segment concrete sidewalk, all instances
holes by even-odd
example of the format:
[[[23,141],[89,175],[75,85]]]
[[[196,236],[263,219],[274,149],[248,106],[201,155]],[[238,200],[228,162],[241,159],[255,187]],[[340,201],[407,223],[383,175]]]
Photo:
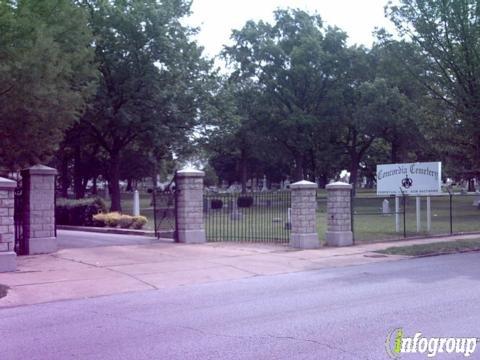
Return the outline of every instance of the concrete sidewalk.
[[[292,250],[286,246],[237,243],[211,243],[200,245],[189,245],[164,242],[147,245],[115,246],[89,248],[63,249],[54,254],[18,257],[18,271],[11,273],[0,273],[0,283],[10,287],[8,295],[0,300],[0,307],[7,307],[70,299],[86,298],[128,292],[137,292],[212,282],[233,280],[257,276],[269,276],[279,274],[315,270],[325,268],[358,265],[367,263],[393,261],[408,258],[403,256],[387,256],[373,252],[387,247],[475,238],[480,235],[465,235],[461,236],[380,243],[341,248],[323,248],[315,250]]]

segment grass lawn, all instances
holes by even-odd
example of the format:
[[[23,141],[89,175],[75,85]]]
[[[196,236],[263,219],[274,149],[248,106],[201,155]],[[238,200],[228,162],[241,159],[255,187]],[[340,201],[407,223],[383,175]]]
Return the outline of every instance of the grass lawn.
[[[255,206],[247,211],[242,210],[242,216],[235,217],[227,209],[210,211],[204,215],[207,235],[211,240],[234,240],[240,237],[247,241],[278,239],[278,242],[287,242],[288,231],[285,227],[287,221],[287,205],[280,203],[286,199],[280,194],[276,206]],[[353,204],[354,213],[353,220],[355,243],[375,242],[389,240],[397,240],[403,238],[403,214],[402,201],[400,201],[400,231],[396,233],[395,224],[395,215],[382,215],[382,202],[385,198],[376,196],[373,192],[362,189],[357,194]],[[416,232],[416,206],[414,197],[407,197],[405,223],[407,237],[450,234],[450,205],[448,196],[431,196],[431,228],[428,233],[426,227],[426,197],[421,197],[421,217],[422,227],[420,232]],[[480,231],[480,211],[472,204],[476,196],[466,195],[453,196],[452,207],[452,233],[460,233]],[[326,190],[319,190],[317,194],[317,229],[320,241],[324,243],[327,224],[326,219]],[[149,219],[144,229],[153,230],[154,225],[153,216],[153,208],[151,204],[151,194],[140,192],[140,213]],[[124,213],[131,214],[133,206],[133,193],[122,193],[122,207]],[[395,203],[394,198],[387,198],[390,203],[390,209],[394,211]],[[171,225],[170,219],[162,223],[161,227],[168,229]],[[267,196],[276,197],[274,193]]]
[[[416,245],[398,247],[392,247],[376,252],[380,253],[392,255],[421,256],[426,256],[447,254],[470,251],[480,251],[480,239],[474,239],[472,240],[462,240]]]
[[[0,298],[1,298],[7,295],[8,287],[4,285],[0,284]]]

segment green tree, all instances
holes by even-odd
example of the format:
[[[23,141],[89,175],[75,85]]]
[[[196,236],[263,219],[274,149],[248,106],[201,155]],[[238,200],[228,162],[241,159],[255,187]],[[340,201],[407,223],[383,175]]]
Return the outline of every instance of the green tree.
[[[457,155],[459,150],[468,161],[457,162],[457,168],[461,168],[463,164],[469,164],[466,172],[480,174],[480,104],[480,44],[478,40],[480,33],[480,3],[475,0],[445,0],[441,1],[425,0],[401,0],[398,5],[387,7],[387,14],[396,26],[400,35],[406,42],[410,42],[418,47],[424,69],[423,73],[415,78],[429,90],[430,96],[442,102],[441,106],[445,111],[437,120],[450,122],[438,127],[449,132],[448,142],[455,141]],[[443,146],[448,146],[444,141]]]
[[[180,145],[192,131],[201,116],[199,112],[204,83],[209,77],[209,65],[201,56],[201,49],[190,38],[194,30],[183,25],[181,19],[189,14],[190,2],[181,0],[168,0],[160,2],[153,0],[142,1],[132,0],[83,0],[83,4],[89,11],[91,28],[95,37],[95,52],[101,75],[99,88],[92,106],[82,119],[98,143],[107,154],[109,167],[108,172],[112,201],[111,210],[121,211],[119,180],[120,180],[122,152],[135,142],[152,150],[170,148],[173,141]]]
[[[87,19],[84,10],[76,6],[69,0],[30,0],[12,1],[0,1],[0,156],[0,165],[12,170],[39,162],[47,160],[57,148],[63,137],[64,132],[83,112],[88,98],[94,90],[96,71],[93,61],[92,36],[87,26]]]
[[[335,70],[339,52],[344,51],[346,34],[335,28],[324,28],[319,16],[311,15],[299,10],[277,10],[275,14],[275,24],[271,25],[261,21],[257,23],[250,21],[240,30],[233,32],[234,45],[225,49],[225,54],[234,70],[234,76],[241,78],[248,78],[258,83],[266,99],[263,107],[268,114],[261,121],[269,140],[284,147],[292,160],[295,170],[294,178],[299,181],[305,177],[305,163],[312,147],[314,129],[325,115],[329,90],[337,80]]]

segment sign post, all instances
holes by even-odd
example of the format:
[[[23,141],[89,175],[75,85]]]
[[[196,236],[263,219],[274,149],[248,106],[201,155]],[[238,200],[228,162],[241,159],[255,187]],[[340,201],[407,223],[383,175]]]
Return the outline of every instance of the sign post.
[[[403,194],[420,196],[439,193],[441,189],[441,162],[431,162],[427,163],[416,163],[394,164],[389,164],[377,165],[377,195],[381,196],[390,195],[399,195]]]
[[[377,165],[377,196],[395,196],[395,228],[398,233],[400,229],[399,208],[399,201],[398,197],[408,195],[416,197],[416,218],[417,232],[421,232],[421,196],[427,196],[427,202],[426,206],[427,216],[427,231],[431,231],[431,200],[430,195],[441,193],[441,162],[427,162],[423,163],[385,164]]]

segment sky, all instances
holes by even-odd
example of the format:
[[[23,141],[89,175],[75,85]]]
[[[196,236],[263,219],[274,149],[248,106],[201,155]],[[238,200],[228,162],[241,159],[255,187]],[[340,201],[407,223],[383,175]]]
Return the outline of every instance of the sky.
[[[211,57],[217,55],[225,44],[228,44],[232,29],[239,29],[249,20],[265,20],[269,22],[273,22],[273,11],[278,8],[298,8],[313,13],[318,13],[327,25],[336,26],[347,32],[349,37],[348,45],[361,44],[370,47],[374,39],[372,33],[376,27],[385,27],[390,30],[394,28],[384,16],[384,7],[388,0],[193,0],[192,7],[192,14],[188,21],[189,25],[200,27],[200,32],[197,36],[198,43],[205,47],[205,53]]]

